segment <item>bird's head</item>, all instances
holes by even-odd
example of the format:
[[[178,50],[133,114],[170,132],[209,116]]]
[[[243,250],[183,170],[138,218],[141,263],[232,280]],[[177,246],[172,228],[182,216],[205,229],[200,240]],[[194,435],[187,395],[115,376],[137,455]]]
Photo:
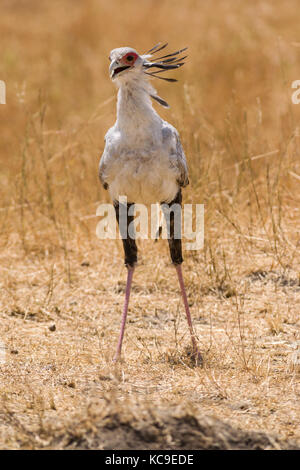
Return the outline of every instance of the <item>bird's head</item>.
[[[146,53],[141,55],[134,49],[130,47],[123,47],[112,50],[109,55],[110,65],[109,69],[110,77],[113,81],[116,81],[118,86],[125,82],[132,80],[145,78],[145,74],[149,76],[161,79],[170,82],[176,82],[176,79],[163,77],[158,75],[168,70],[176,69],[184,65],[183,60],[188,56],[180,57],[178,56],[187,49],[187,48],[165,55],[154,60],[152,56],[163,49],[168,45],[167,43],[161,46],[160,42]],[[168,107],[167,103],[155,95],[151,94],[149,95],[162,105]]]
[[[143,58],[139,55],[137,51],[129,47],[123,47],[112,50],[109,57],[110,63],[109,72],[112,80],[128,77],[128,74],[136,73],[140,73],[142,69],[143,65]]]

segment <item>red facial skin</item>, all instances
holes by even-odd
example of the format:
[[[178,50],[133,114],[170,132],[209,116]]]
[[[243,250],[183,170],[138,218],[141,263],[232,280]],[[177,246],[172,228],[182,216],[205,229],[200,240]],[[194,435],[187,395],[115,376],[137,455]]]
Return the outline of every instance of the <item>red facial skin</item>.
[[[120,62],[125,65],[127,66],[131,66],[134,65],[135,61],[137,60],[138,56],[137,54],[133,52],[130,52],[123,56]],[[131,57],[133,57],[133,60],[129,60],[127,59]]]

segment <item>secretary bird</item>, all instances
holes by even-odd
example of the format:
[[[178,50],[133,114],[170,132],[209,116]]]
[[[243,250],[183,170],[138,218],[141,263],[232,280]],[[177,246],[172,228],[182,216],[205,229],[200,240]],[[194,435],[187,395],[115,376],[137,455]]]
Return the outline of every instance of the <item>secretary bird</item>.
[[[182,199],[181,188],[189,185],[187,164],[178,133],[174,127],[159,116],[152,106],[151,98],[164,107],[169,107],[166,101],[159,97],[149,81],[149,76],[172,82],[178,81],[158,75],[167,70],[176,69],[182,66],[186,57],[179,57],[187,48],[165,55],[154,60],[152,56],[168,46],[157,44],[145,54],[141,55],[132,47],[123,47],[112,50],[109,57],[110,61],[109,73],[112,80],[119,87],[117,103],[117,119],[113,127],[109,129],[105,137],[105,146],[99,167],[99,177],[104,188],[108,189],[113,202],[125,253],[125,264],[127,268],[127,280],[120,334],[114,361],[120,358],[134,269],[137,262],[137,249],[135,238],[129,230],[129,226],[133,220],[132,210],[135,203],[150,204],[160,203],[166,217],[165,207],[170,210],[167,225],[170,254],[177,273],[192,342],[192,357],[199,366],[203,361],[197,345],[181,269],[182,259],[181,230],[179,237],[175,235],[174,213],[171,209],[174,203],[181,207]],[[121,223],[121,212],[125,209],[126,224]],[[126,196],[125,207],[121,199]]]

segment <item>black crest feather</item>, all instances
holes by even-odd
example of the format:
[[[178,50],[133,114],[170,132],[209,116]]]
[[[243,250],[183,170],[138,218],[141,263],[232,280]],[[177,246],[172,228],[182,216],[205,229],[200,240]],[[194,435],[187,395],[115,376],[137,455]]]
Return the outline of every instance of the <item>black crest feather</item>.
[[[144,69],[148,70],[149,69],[159,69],[149,72],[144,71],[148,75],[164,80],[171,82],[176,82],[176,79],[162,77],[155,75],[162,72],[169,70],[173,70],[178,68],[184,65],[183,60],[188,56],[183,56],[179,57],[183,52],[187,50],[187,47],[184,48],[179,50],[168,54],[158,58],[158,59],[145,61],[143,65]],[[165,48],[169,44],[167,43],[162,45],[159,43],[152,48],[145,54],[151,54],[151,56],[155,54]]]
[[[187,47],[179,50],[160,57],[156,59],[152,58],[145,60],[143,66],[145,74],[152,77],[169,82],[177,82],[178,80],[174,78],[165,77],[158,75],[164,72],[170,70],[174,70],[179,68],[183,66],[185,62],[183,62],[187,57],[187,55],[181,57],[181,54],[187,50]],[[152,56],[156,54],[167,47],[168,43],[161,45],[161,43],[158,43],[147,52],[144,55],[150,54]],[[168,103],[157,95],[149,95],[161,105],[169,109]]]

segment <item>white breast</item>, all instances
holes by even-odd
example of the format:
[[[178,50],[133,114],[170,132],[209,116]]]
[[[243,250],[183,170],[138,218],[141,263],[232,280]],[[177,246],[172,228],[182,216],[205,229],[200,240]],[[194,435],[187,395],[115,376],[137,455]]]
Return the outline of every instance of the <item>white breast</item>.
[[[109,132],[106,138],[107,152],[107,156],[105,164],[105,170],[106,180],[109,186],[110,195],[113,200],[117,200],[121,196],[126,196],[128,201],[138,203],[149,204],[157,202],[171,202],[175,197],[178,191],[177,172],[171,162],[172,146],[170,139],[163,140],[162,124],[159,128],[153,129],[148,135],[137,133],[134,140],[124,136],[117,128],[113,127]]]

